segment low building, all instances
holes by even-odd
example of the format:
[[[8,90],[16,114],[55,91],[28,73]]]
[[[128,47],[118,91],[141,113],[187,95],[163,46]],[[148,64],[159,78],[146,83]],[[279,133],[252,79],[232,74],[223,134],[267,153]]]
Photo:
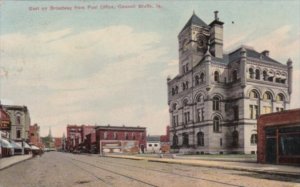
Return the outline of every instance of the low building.
[[[147,138],[147,143],[146,152],[149,153],[159,153],[161,148],[161,140],[160,142],[161,136],[159,135],[151,135],[153,136],[148,135]]]
[[[66,150],[72,152],[75,150],[86,150],[86,146],[87,140],[86,142],[86,137],[88,134],[95,133],[95,126],[87,125],[68,125],[67,128],[67,133],[66,146]]]
[[[130,141],[135,140],[133,141],[138,141],[138,145],[140,149],[141,152],[144,152],[146,145],[146,127],[138,127],[140,126],[135,127],[131,127],[123,125],[124,126],[112,126],[108,125],[106,126],[98,126],[95,128],[96,132],[97,151],[99,154],[100,148],[100,141],[103,140],[121,140]]]
[[[290,110],[279,112],[262,115],[259,117],[257,126],[258,134],[257,159],[258,163],[283,164],[295,164],[299,165],[300,163],[300,109],[293,109],[295,110]],[[255,137],[252,138],[255,139]]]

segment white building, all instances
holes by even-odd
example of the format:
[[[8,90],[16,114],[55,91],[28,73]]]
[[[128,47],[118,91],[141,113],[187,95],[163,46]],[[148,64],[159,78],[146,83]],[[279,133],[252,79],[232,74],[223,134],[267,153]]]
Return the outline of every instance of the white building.
[[[181,152],[200,153],[227,153],[231,152],[248,153],[256,153],[257,130],[256,129],[256,118],[260,114],[284,110],[289,108],[292,89],[292,61],[289,59],[285,65],[271,58],[269,51],[258,52],[252,47],[243,46],[226,55],[223,51],[223,23],[219,20],[217,11],[216,10],[214,20],[208,25],[195,14],[191,17],[178,35],[179,51],[179,74],[172,79],[168,78],[167,82],[168,88],[168,102],[171,122],[170,139],[173,149]]]
[[[147,143],[146,152],[149,153],[159,153],[161,148],[160,136],[150,136],[150,134],[147,138]]]
[[[4,110],[7,112],[10,117],[11,122],[10,139],[18,141],[25,141],[29,139],[29,132],[30,120],[30,116],[28,108],[26,106],[8,105],[2,105]]]

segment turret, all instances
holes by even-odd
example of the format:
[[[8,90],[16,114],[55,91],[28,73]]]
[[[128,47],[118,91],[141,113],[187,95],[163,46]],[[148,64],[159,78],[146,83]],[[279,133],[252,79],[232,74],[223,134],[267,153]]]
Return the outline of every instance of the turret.
[[[218,15],[218,11],[215,11],[214,14],[215,14],[215,18],[213,22],[209,24],[210,28],[210,35],[211,51],[210,49],[211,54],[218,58],[223,58],[223,25],[224,23],[220,21]]]
[[[288,59],[287,63],[288,69],[288,93],[291,94],[292,92],[292,78],[293,74],[292,76],[293,71],[293,67],[292,65],[293,63],[291,59]]]

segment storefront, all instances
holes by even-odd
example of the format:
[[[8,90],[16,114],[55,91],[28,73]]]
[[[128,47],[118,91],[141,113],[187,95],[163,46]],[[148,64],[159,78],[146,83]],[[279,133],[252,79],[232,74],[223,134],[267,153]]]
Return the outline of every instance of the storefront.
[[[4,111],[1,104],[0,105],[0,157],[12,156],[12,147],[9,141],[8,142],[10,128],[11,128],[10,118],[8,114]]]
[[[300,165],[300,108],[295,110],[291,110],[275,113],[260,116],[258,120],[258,155],[257,159],[259,163],[278,164],[291,164]]]

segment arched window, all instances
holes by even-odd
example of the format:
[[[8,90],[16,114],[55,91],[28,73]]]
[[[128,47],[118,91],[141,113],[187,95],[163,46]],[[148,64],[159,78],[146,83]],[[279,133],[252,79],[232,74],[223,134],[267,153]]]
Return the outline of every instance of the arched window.
[[[198,132],[197,135],[197,145],[200,146],[204,146],[204,133],[202,132]]]
[[[189,144],[189,135],[187,133],[183,133],[183,146],[188,146]]]
[[[21,116],[19,115],[16,116],[17,120],[16,118],[16,124],[19,125],[21,124]]]
[[[202,103],[204,100],[203,95],[201,94],[199,94],[196,99],[197,103]]]
[[[251,141],[250,139],[251,144],[254,144],[252,145],[257,144],[257,134],[252,134],[251,137]]]
[[[220,98],[216,96],[214,97],[213,98],[213,110],[216,111],[220,110]]]
[[[285,99],[284,95],[280,93],[280,95],[279,93],[276,97],[276,101],[284,101]]]
[[[264,81],[268,80],[267,72],[265,71],[263,71],[263,80],[266,80]]]
[[[220,72],[216,71],[214,73],[214,80],[215,82],[219,82],[219,73]]]
[[[177,108],[177,104],[175,102],[172,107],[173,110],[176,110]]]
[[[204,73],[201,73],[200,78],[200,82],[203,83],[204,81]]]
[[[270,92],[265,92],[263,96],[263,99],[266,100],[271,100],[272,98],[272,96]]]
[[[254,72],[252,68],[249,69],[250,78],[253,79],[254,77]]]
[[[173,146],[178,146],[178,136],[175,134],[174,133],[173,140]]]
[[[232,134],[232,138],[233,142],[232,140],[232,146],[234,147],[238,147],[239,134],[237,130],[234,130]]]
[[[186,87],[185,83],[182,83],[182,87],[184,91],[186,88]]]
[[[221,132],[220,123],[220,118],[216,116],[213,118],[213,131],[216,132]]]
[[[237,81],[237,71],[235,69],[232,74],[232,80],[233,82]]]
[[[198,85],[200,84],[200,78],[197,74],[197,76],[195,76],[195,84]]]
[[[172,95],[175,95],[175,88],[172,88]]]
[[[129,138],[127,131],[125,134],[125,139],[128,140]]]
[[[187,106],[188,104],[188,100],[186,99],[184,100],[183,101],[183,106]]]
[[[178,94],[178,86],[176,86],[175,89],[175,94]]]
[[[255,79],[260,80],[260,73],[259,69],[256,69],[255,74]]]
[[[249,97],[252,99],[256,99],[259,98],[258,95],[259,94],[255,91],[253,89],[250,93]]]
[[[134,134],[132,139],[135,140],[136,138],[136,136]]]

